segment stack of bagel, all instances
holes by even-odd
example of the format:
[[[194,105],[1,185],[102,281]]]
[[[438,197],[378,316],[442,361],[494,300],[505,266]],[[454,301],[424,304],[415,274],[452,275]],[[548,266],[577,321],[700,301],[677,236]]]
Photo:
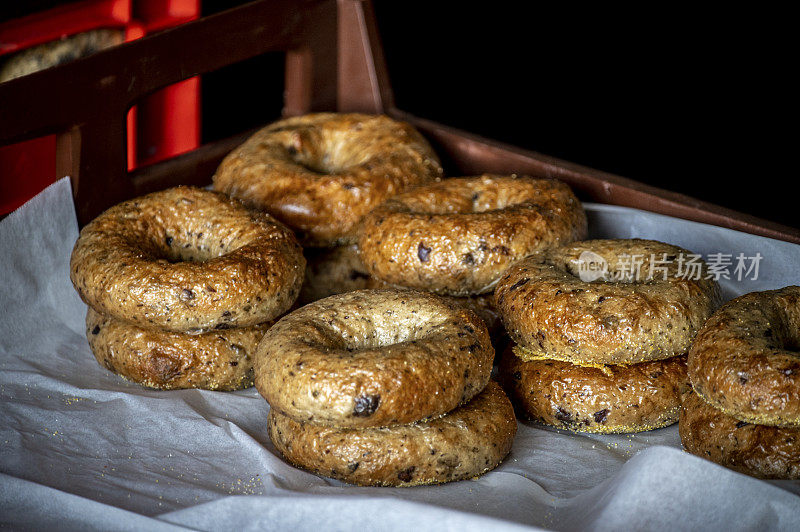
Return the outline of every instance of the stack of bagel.
[[[485,324],[471,311],[430,294],[409,290],[382,289],[357,291],[328,297],[305,306],[280,319],[266,334],[258,347],[255,368],[257,389],[269,403],[268,430],[273,444],[292,464],[307,470],[359,485],[404,486],[441,483],[475,477],[497,466],[509,451],[517,429],[512,406],[498,385],[489,381],[494,353]]]
[[[692,386],[684,395],[679,430],[683,446],[692,453],[753,476],[769,478],[800,478],[800,313],[800,286],[791,286],[778,290],[749,293],[726,303],[703,326],[689,351],[688,370]]]
[[[101,214],[82,230],[71,257],[70,274],[74,286],[87,305],[86,334],[95,357],[105,368],[144,386],[161,389],[194,388],[233,390],[253,386],[253,357],[257,344],[273,320],[291,308],[299,292],[304,265],[301,249],[292,232],[266,214],[252,210],[221,194],[191,187],[177,187],[120,203]]]
[[[666,426],[677,421],[680,409],[680,394],[686,386],[686,356],[691,340],[716,306],[719,289],[702,264],[696,279],[680,275],[676,267],[692,254],[676,246],[654,241],[631,239],[576,242],[532,255],[511,267],[499,282],[494,296],[508,333],[517,345],[505,353],[500,366],[501,379],[522,415],[542,423],[571,431],[610,433],[640,432]]]

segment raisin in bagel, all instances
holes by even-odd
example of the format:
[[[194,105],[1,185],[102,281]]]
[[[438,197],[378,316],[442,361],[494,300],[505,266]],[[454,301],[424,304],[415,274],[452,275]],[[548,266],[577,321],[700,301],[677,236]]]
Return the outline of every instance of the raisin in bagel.
[[[333,295],[372,287],[371,277],[367,272],[359,257],[357,245],[350,245],[331,248],[306,248],[304,252],[307,262],[304,282],[297,302],[302,305]]]
[[[216,331],[197,335],[144,329],[113,318],[102,316],[89,307],[86,319],[86,334],[91,350],[100,364],[116,374],[147,387],[162,389],[198,388],[214,390],[235,390],[251,387],[253,383],[253,358],[257,344],[269,327],[269,323],[250,327]]]
[[[639,432],[663,427],[677,422],[681,403],[681,394],[688,386],[685,356],[625,366],[588,367],[554,360],[525,361],[514,355],[511,349],[507,349],[501,358],[500,377],[509,396],[522,415],[537,422],[577,432],[612,433]]]
[[[729,416],[705,402],[700,396],[690,390],[683,396],[683,405],[679,422],[679,432],[683,446],[688,452],[746,474],[763,478],[786,479],[800,479],[800,429],[751,424]]]
[[[110,208],[83,228],[73,250],[70,265],[71,280],[83,300],[100,313],[143,327],[181,332],[198,332],[256,325],[274,319],[291,307],[300,291],[305,264],[301,249],[292,232],[266,214],[251,210],[239,202],[221,194],[191,187],[177,187],[130,200]]]
[[[437,419],[397,427],[356,429],[338,429],[298,421],[271,410],[268,417],[268,431],[273,444],[292,464],[315,473],[360,485],[387,486],[409,486],[441,483],[472,478],[495,468],[509,452],[517,427],[512,406],[498,385],[490,381],[485,389],[468,403]]]
[[[490,375],[494,352],[484,323],[471,311],[431,294],[407,290],[359,290],[332,296],[307,305],[282,318],[267,332],[257,349],[255,364],[255,385],[274,410],[297,420],[345,428],[398,425],[441,415],[470,399],[486,385]]]
[[[477,177],[452,178],[411,190],[388,200],[365,218],[359,242],[362,260],[371,274],[389,283],[456,296],[490,292],[505,269],[514,262],[537,250],[586,237],[586,218],[582,206],[567,185],[556,180],[509,176],[485,175]]]
[[[790,286],[779,290],[749,293],[728,302],[705,323],[691,347],[688,364],[690,380],[696,393],[715,407],[740,420],[757,424],[800,428],[800,286]]]
[[[680,274],[681,257],[693,257],[689,252],[679,247],[655,241],[632,239],[628,240],[596,240],[572,243],[533,255],[514,264],[502,278],[495,291],[495,301],[508,333],[521,349],[516,354],[528,359],[553,359],[586,364],[631,364],[685,354],[696,333],[715,308],[720,297],[717,282],[707,278],[705,264],[698,262],[699,279]],[[638,271],[627,272],[627,258],[642,257]],[[651,264],[655,274],[650,276]]]
[[[440,178],[442,171],[438,159],[425,139],[411,125],[382,116],[352,114],[318,113],[281,120],[260,130],[223,160],[213,179],[215,188],[268,212],[288,225],[298,233],[304,245],[320,247],[355,243],[358,224],[363,216],[388,197],[411,186]]]

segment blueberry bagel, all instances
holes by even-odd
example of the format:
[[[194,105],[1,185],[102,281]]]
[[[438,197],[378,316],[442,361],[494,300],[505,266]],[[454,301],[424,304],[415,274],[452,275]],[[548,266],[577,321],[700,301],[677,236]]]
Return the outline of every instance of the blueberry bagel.
[[[764,425],[800,428],[800,286],[791,286],[778,290],[749,293],[726,303],[705,324],[698,334],[689,352],[688,367],[692,385],[697,394],[718,409],[742,421]]]
[[[385,426],[411,423],[424,418],[440,416],[468,400],[483,389],[489,379],[494,353],[485,324],[474,313],[459,305],[431,294],[407,290],[364,290],[331,296],[302,307],[279,320],[265,335],[258,347],[255,363],[255,382],[257,389],[275,411],[297,420],[343,428]]]
[[[682,443],[688,452],[746,474],[763,478],[786,479],[800,479],[800,429],[758,425],[738,420],[711,406],[695,393],[690,390],[683,396],[683,405],[679,422],[679,431]]]
[[[266,214],[251,210],[239,202],[221,194],[191,187],[176,187],[127,201],[110,208],[83,228],[73,250],[70,265],[70,277],[81,298],[99,313],[143,327],[181,332],[198,332],[256,325],[277,318],[294,303],[302,283],[305,263],[300,246],[290,230]]]
[[[508,266],[533,252],[586,237],[586,218],[582,206],[567,185],[557,180],[510,176],[484,175],[476,177],[452,178],[419,187],[393,197],[374,210],[365,218],[359,244],[362,260],[370,273],[388,283],[457,296],[488,293]]]
[[[509,396],[523,417],[545,424],[578,432],[611,433],[626,433],[646,431],[677,423],[681,402],[681,394],[688,386],[685,356],[625,366],[588,367],[554,360],[538,360],[526,361],[516,356],[509,349],[504,352],[500,366],[500,377]]]
[[[686,353],[696,333],[718,304],[719,292],[717,283],[708,277],[705,264],[696,260],[697,276],[680,272],[694,255],[680,247],[649,240],[596,240],[572,243],[533,255],[513,265],[501,279],[495,291],[495,301],[509,335],[519,345],[518,356],[529,359],[552,359],[585,364],[630,364],[668,358]]]
[[[89,307],[86,319],[86,335],[95,358],[105,368],[127,379],[147,387],[161,389],[197,388],[223,391],[247,388],[253,386],[253,359],[257,344],[269,327],[269,323],[250,327],[216,331],[194,335],[144,329],[113,318],[102,316]]]
[[[410,486],[442,483],[476,477],[496,467],[509,452],[517,427],[512,406],[497,384],[491,381],[483,391],[468,403],[436,419],[400,426],[384,428],[342,429],[322,426],[295,420],[271,409],[268,418],[268,431],[273,444],[292,464],[315,473],[360,485],[381,486]]]
[[[385,199],[409,187],[437,179],[443,174],[439,161],[428,143],[411,125],[381,115],[318,113],[284,119],[261,129],[222,161],[213,178],[214,188],[241,199],[248,204],[267,211],[296,231],[304,246],[321,247],[355,243],[357,228],[362,217]]]

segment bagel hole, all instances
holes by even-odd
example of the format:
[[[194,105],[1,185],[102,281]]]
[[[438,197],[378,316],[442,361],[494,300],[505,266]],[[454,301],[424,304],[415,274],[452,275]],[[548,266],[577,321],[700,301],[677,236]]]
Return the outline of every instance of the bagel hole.
[[[413,334],[402,334],[409,331],[403,330],[394,335],[374,333],[356,337],[340,338],[342,346],[347,352],[354,354],[363,351],[384,348],[395,345],[398,345],[419,340],[425,335]]]
[[[552,196],[532,186],[530,180],[517,179],[505,177],[495,178],[486,177],[482,181],[480,186],[466,192],[471,194],[470,199],[472,203],[472,212],[481,213],[508,209],[518,205],[527,204],[544,204],[552,201]]]
[[[531,202],[530,191],[508,190],[496,187],[486,190],[473,192],[470,198],[472,202],[472,207],[470,212],[479,213],[483,213],[508,209],[517,205]]]
[[[503,180],[499,182],[484,182],[476,184],[465,181],[464,185],[458,193],[450,195],[444,200],[441,196],[441,191],[433,190],[425,196],[418,197],[419,205],[414,207],[415,212],[434,215],[459,214],[481,214],[505,210],[521,204],[535,202],[536,198],[531,196],[531,191],[528,187],[522,188],[510,180]]]
[[[171,263],[190,262],[195,262],[202,263],[215,257],[201,249],[196,249],[189,247],[191,248],[182,248],[174,250],[170,250],[163,258]]]
[[[299,151],[290,146],[287,150],[287,157],[296,165],[308,172],[319,175],[332,175],[336,174],[338,169],[333,167],[330,163],[324,160],[318,160]]]
[[[171,235],[167,232],[161,243],[156,248],[154,255],[171,263],[192,262],[202,263],[221,256],[230,251],[228,242],[212,240],[205,232],[187,233],[180,237]]]
[[[404,320],[392,315],[379,314],[370,320],[371,325],[368,331],[356,332],[351,329],[327,323],[317,323],[316,328],[320,334],[321,342],[315,342],[316,347],[342,349],[352,354],[365,351],[431,339],[441,327],[446,326],[448,321],[446,317],[434,317],[422,318],[410,325]],[[346,317],[345,321],[359,322],[358,317],[353,315]]]
[[[298,141],[297,145],[293,144],[285,146],[287,158],[294,164],[306,171],[319,175],[334,175],[354,170],[356,166],[363,164],[368,161],[362,150],[348,150],[342,148],[353,142],[345,136],[339,135],[335,132],[328,132],[315,148],[307,147],[304,141]]]

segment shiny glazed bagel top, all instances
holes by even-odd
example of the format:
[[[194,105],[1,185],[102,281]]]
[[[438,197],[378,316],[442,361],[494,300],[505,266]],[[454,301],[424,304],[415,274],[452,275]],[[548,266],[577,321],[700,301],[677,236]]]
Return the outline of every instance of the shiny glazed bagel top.
[[[438,179],[443,173],[437,157],[426,140],[410,125],[381,115],[318,113],[284,119],[263,128],[225,158],[213,178],[215,188],[241,199],[248,204],[265,210],[295,230],[304,245],[319,247],[355,243],[358,224],[362,217],[385,199],[412,186]]]
[[[405,192],[388,200],[365,217],[359,245],[364,266],[375,276],[392,284],[457,296],[490,292],[502,274],[512,263],[536,251],[586,236],[586,218],[582,206],[567,185],[557,180],[487,174],[475,177],[450,178]]]

